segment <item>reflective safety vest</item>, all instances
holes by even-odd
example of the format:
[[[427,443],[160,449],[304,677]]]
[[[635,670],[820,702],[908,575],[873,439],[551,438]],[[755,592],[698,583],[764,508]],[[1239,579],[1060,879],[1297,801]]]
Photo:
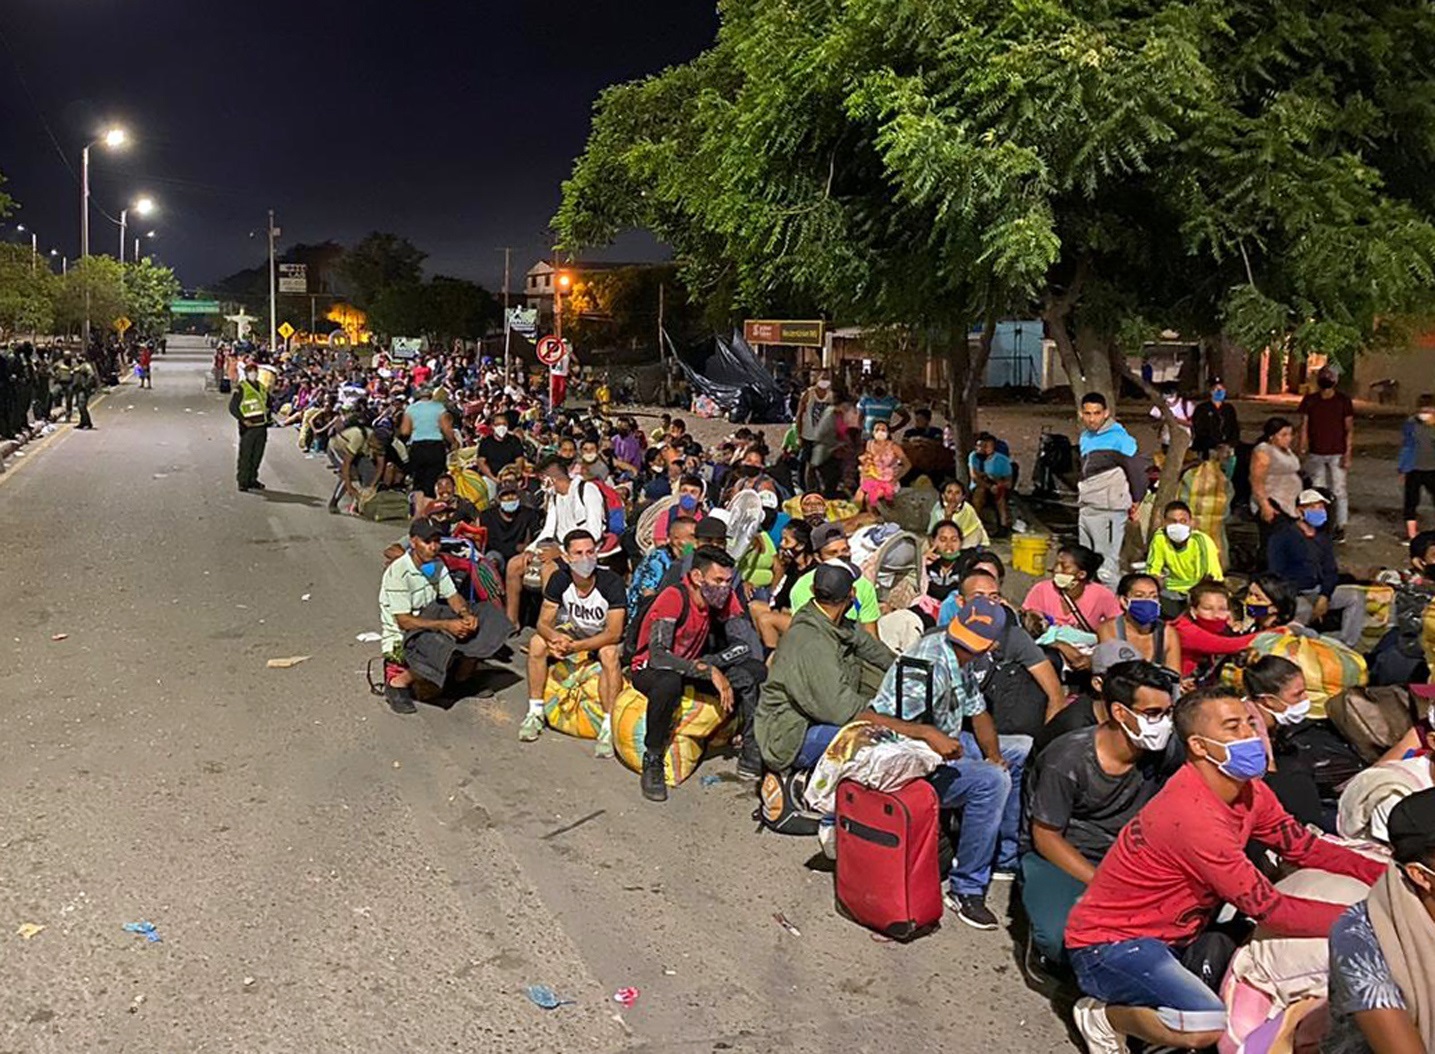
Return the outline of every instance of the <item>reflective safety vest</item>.
[[[247,381],[241,381],[240,386],[241,398],[239,408],[241,417],[248,421],[260,422],[268,420],[268,400],[266,391],[262,387],[251,384]]]
[[[54,373],[54,377],[57,383],[61,385],[67,385],[71,382],[72,372],[72,367],[62,362],[55,364]]]

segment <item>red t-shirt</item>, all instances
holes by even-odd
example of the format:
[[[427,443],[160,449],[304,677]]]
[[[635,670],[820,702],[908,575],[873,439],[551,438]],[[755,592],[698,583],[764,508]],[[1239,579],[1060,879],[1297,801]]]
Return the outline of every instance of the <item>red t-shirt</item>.
[[[1341,905],[1282,895],[1251,863],[1244,853],[1250,840],[1273,849],[1288,863],[1355,877],[1370,885],[1385,872],[1385,864],[1319,839],[1287,814],[1263,780],[1247,781],[1235,803],[1227,806],[1210,788],[1192,764],[1185,764],[1122,830],[1068,919],[1064,943],[1070,949],[1141,938],[1154,938],[1178,947],[1198,936],[1221,905],[1228,902],[1281,937],[1324,937],[1345,908]]]
[[[152,352],[147,348],[143,348],[139,354],[139,363],[142,367],[146,368],[150,367],[152,359]]]
[[[412,376],[413,382],[416,387],[421,387],[426,384],[432,375],[432,370],[425,364],[421,364],[414,367],[412,371]]]
[[[651,630],[656,621],[670,620],[675,622],[675,628],[672,653],[679,658],[694,661],[700,659],[704,652],[714,615],[721,621],[742,615],[742,607],[735,593],[731,594],[724,611],[713,613],[705,604],[692,602],[691,598],[684,604],[685,584],[668,586],[654,599],[643,618],[632,664],[634,670],[645,668],[649,663]],[[683,611],[684,605],[688,609],[685,616]]]
[[[1346,419],[1354,417],[1354,408],[1352,400],[1342,392],[1336,391],[1331,397],[1325,398],[1319,393],[1309,393],[1302,399],[1297,411],[1305,417],[1308,453],[1318,455],[1342,455],[1346,452],[1347,438]]]

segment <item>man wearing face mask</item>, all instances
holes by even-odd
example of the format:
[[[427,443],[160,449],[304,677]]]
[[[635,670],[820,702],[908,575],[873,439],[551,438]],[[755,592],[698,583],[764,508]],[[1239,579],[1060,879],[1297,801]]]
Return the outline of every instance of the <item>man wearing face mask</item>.
[[[1146,571],[1162,578],[1164,591],[1183,600],[1193,586],[1204,580],[1224,581],[1224,573],[1217,544],[1206,533],[1194,527],[1191,509],[1184,501],[1171,501],[1164,507],[1164,528],[1152,537],[1148,553]]]
[[[1393,860],[1366,900],[1349,908],[1336,922],[1330,933],[1329,1004],[1331,1023],[1322,1049],[1350,1054],[1435,1051],[1435,790],[1426,790],[1406,798],[1390,812],[1389,829]]]
[[[1128,661],[1110,667],[1104,679],[1105,721],[1058,737],[1033,761],[1023,786],[1024,808],[1021,840],[1022,898],[1032,925],[1032,940],[1037,950],[1050,961],[1062,961],[1066,917],[1095,874],[1096,869],[1124,826],[1157,791],[1155,761],[1164,751],[1172,733],[1170,678],[1164,670],[1146,661]]]
[[[1297,518],[1284,524],[1273,533],[1268,549],[1269,569],[1287,580],[1298,593],[1296,619],[1314,629],[1332,610],[1341,614],[1341,627],[1335,636],[1350,648],[1359,650],[1366,619],[1365,593],[1356,586],[1339,584],[1333,537],[1329,529],[1326,497],[1319,491],[1307,488],[1298,497]]]
[[[1335,497],[1335,535],[1343,541],[1348,515],[1347,474],[1351,463],[1354,431],[1354,406],[1350,397],[1337,390],[1338,374],[1328,365],[1319,371],[1316,380],[1318,391],[1305,395],[1298,407],[1302,422],[1296,441],[1296,453],[1305,455],[1303,469],[1313,486],[1329,490]]]
[[[1152,1044],[1194,1049],[1215,1045],[1225,1033],[1226,1006],[1215,990],[1234,942],[1222,933],[1204,933],[1227,902],[1276,937],[1324,937],[1344,909],[1339,905],[1286,895],[1277,890],[1245,855],[1251,841],[1278,852],[1286,863],[1351,876],[1370,885],[1384,873],[1383,864],[1316,837],[1284,810],[1262,778],[1268,766],[1265,746],[1243,701],[1227,688],[1213,686],[1184,695],[1174,709],[1175,734],[1188,760],[1124,828],[1067,920],[1065,946],[1084,996],[1074,1007],[1075,1023],[1093,1054],[1124,1053],[1128,1035]],[[1192,965],[1215,974],[1204,978],[1191,971]]]
[[[1228,400],[1226,386],[1218,379],[1212,383],[1208,399],[1196,405],[1191,415],[1192,451],[1203,459],[1215,456],[1223,459],[1232,455],[1240,440],[1240,426],[1234,406]]]
[[[239,435],[237,477],[238,489],[242,492],[265,489],[258,476],[267,441],[267,434],[271,420],[268,390],[259,383],[259,370],[253,361],[246,364],[244,377],[233,391],[229,404],[229,414],[238,421]]]
[[[631,665],[633,686],[648,699],[640,790],[648,801],[667,801],[665,757],[672,735],[673,718],[687,686],[717,690],[720,708],[729,713],[736,711],[744,739],[738,766],[739,776],[756,779],[762,776],[762,760],[752,726],[758,693],[767,671],[761,659],[761,644],[735,593],[735,562],[725,549],[710,545],[699,547],[693,554],[691,568],[679,583],[662,589],[642,619]],[[719,641],[725,646],[713,654],[712,645]]]
[[[611,710],[622,687],[621,646],[627,610],[626,592],[620,575],[598,566],[596,539],[584,530],[573,530],[564,539],[565,564],[549,577],[543,588],[543,603],[537,623],[537,632],[529,645],[527,668],[530,707],[519,728],[519,741],[536,741],[544,725],[544,692],[550,659],[559,660],[595,653],[601,665],[599,696],[604,715],[595,746],[595,758],[613,757]]]
[[[421,643],[409,635],[422,631],[435,631],[457,641],[471,640],[480,627],[480,623],[456,589],[447,569],[438,557],[442,534],[438,526],[423,518],[412,520],[409,530],[409,551],[391,561],[383,576],[379,594],[382,646],[386,669],[385,697],[393,713],[412,714],[416,712],[412,688],[416,677],[409,665],[412,657],[408,652]],[[446,602],[451,615],[439,608],[438,601]],[[444,678],[439,677],[435,682],[441,689]]]
[[[480,440],[477,450],[476,468],[486,479],[496,482],[499,474],[505,467],[518,461],[524,454],[524,446],[521,438],[511,431],[511,423],[508,413],[494,416],[492,433]]]
[[[798,400],[795,416],[797,435],[800,442],[800,451],[798,461],[798,483],[804,487],[807,483],[807,469],[812,463],[814,444],[817,438],[818,427],[827,411],[832,406],[832,383],[830,373],[824,369],[816,373],[813,385],[806,389]]]
[[[487,553],[495,558],[505,577],[505,598],[508,617],[516,626],[519,620],[524,574],[527,564],[525,549],[536,539],[540,524],[537,512],[523,502],[518,484],[510,480],[499,485],[497,502],[479,514],[480,523],[487,531]]]

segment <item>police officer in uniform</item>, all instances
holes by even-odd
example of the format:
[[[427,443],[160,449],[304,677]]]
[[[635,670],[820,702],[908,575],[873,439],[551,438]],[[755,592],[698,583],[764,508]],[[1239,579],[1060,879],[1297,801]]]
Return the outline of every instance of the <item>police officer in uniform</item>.
[[[98,386],[98,376],[93,366],[88,361],[82,360],[72,371],[72,385],[75,395],[75,403],[79,416],[78,430],[92,430],[94,426],[89,411],[89,402],[92,394]]]
[[[63,400],[65,413],[64,420],[69,423],[73,409],[73,396],[72,379],[73,367],[71,355],[67,352],[55,367],[52,376],[58,392],[58,398]]]
[[[251,362],[246,368],[245,375],[230,397],[229,412],[239,423],[239,446],[237,476],[238,488],[241,492],[266,489],[257,477],[267,441],[267,433],[270,422],[268,391],[259,383],[257,367]]]

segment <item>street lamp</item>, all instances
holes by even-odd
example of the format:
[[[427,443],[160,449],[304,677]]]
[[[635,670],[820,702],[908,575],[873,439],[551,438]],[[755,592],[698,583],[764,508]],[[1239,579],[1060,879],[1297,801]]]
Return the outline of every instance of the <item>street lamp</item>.
[[[122,208],[120,212],[119,225],[120,229],[119,260],[123,264],[125,256],[126,234],[127,219],[129,208]],[[148,216],[154,211],[155,207],[153,200],[147,196],[137,199],[131,207],[141,216]]]
[[[89,257],[89,155],[91,146],[101,143],[111,149],[121,148],[128,142],[127,134],[123,128],[113,127],[104,132],[100,137],[85,145],[82,150],[81,181],[81,202],[82,212],[81,235],[81,260]],[[82,326],[83,354],[88,353],[90,341],[90,290],[88,279],[85,283],[85,313]]]
[[[137,263],[140,262],[140,248],[141,238],[137,235],[134,240],[134,250],[133,261]],[[152,239],[156,236],[156,231],[150,230],[144,236],[145,238]]]
[[[558,272],[555,283],[554,324],[554,336],[560,340],[562,339],[562,294],[572,287],[572,276],[567,272]]]
[[[32,230],[29,232],[31,236],[32,258],[32,276],[37,268],[37,258],[38,254],[37,243],[37,233]],[[27,229],[23,224],[17,224],[16,229],[18,233],[25,233]]]

